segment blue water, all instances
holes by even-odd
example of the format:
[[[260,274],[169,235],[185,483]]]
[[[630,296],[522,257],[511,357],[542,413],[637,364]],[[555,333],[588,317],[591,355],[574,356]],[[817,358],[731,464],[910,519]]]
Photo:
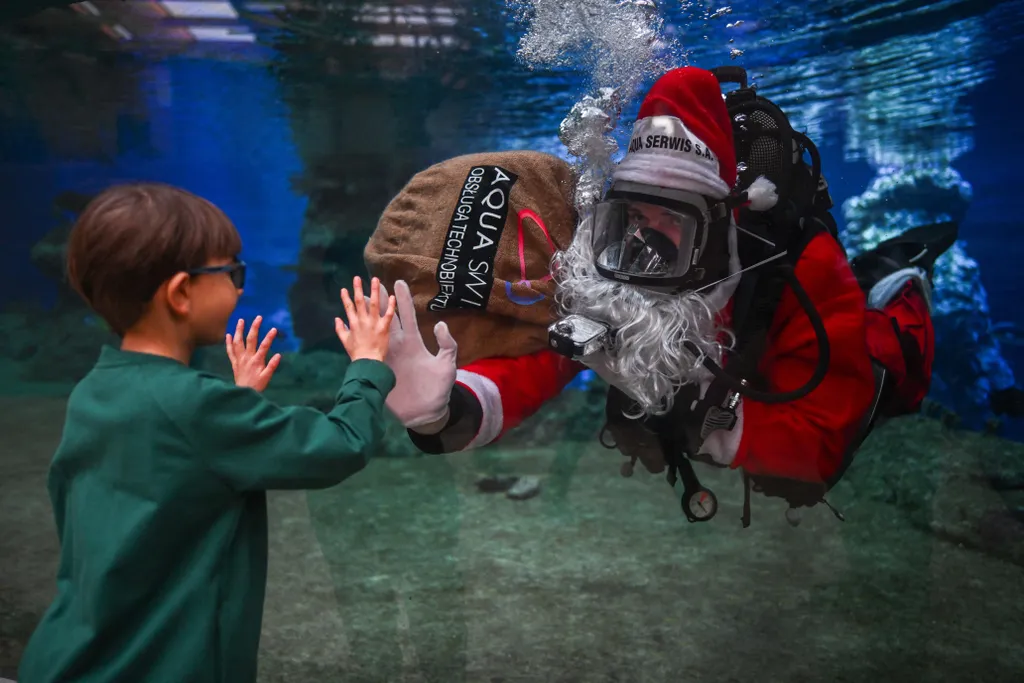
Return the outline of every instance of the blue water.
[[[41,277],[26,259],[28,249],[54,225],[51,204],[59,191],[72,190],[88,194],[97,192],[114,183],[153,179],[183,187],[218,204],[237,225],[244,238],[247,261],[253,270],[238,312],[248,319],[259,312],[286,331],[290,326],[285,295],[293,277],[280,267],[295,263],[306,200],[290,190],[290,179],[301,168],[270,73],[258,66],[204,62],[191,59],[174,59],[146,67],[142,80],[149,119],[141,122],[126,120],[117,125],[116,157],[102,160],[64,159],[50,152],[30,120],[4,129],[3,162],[0,172],[4,204],[14,209],[8,216],[11,240],[3,253],[2,302],[17,300],[34,295],[47,302],[53,297],[53,283]],[[294,346],[294,340],[282,340],[284,345]]]

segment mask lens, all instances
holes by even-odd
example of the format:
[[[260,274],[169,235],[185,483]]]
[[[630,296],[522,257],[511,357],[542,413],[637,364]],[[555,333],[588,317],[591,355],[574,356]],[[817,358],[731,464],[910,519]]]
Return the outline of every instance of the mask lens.
[[[697,210],[686,211],[681,205],[679,210],[656,204],[633,200],[615,199],[599,203],[596,207],[593,240],[594,251],[598,264],[609,270],[625,274],[661,278],[676,278],[685,274],[689,268],[695,240],[700,226]]]
[[[642,275],[668,275],[674,269],[676,261],[681,257],[677,246],[666,233],[645,226],[628,238],[621,254],[619,265],[619,271]]]

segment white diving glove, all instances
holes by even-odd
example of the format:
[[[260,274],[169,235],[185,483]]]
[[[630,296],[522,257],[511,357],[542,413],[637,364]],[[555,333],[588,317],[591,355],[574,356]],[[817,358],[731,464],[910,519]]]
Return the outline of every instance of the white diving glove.
[[[396,311],[390,327],[390,340],[385,362],[395,374],[396,384],[386,399],[386,405],[406,428],[415,428],[427,425],[443,427],[448,415],[449,398],[455,383],[457,369],[456,364],[457,345],[445,322],[439,322],[434,328],[434,334],[439,346],[439,353],[435,356],[426,348],[418,327],[411,293],[406,282],[400,280],[395,283]],[[386,310],[388,294],[382,283],[380,294],[382,310]]]

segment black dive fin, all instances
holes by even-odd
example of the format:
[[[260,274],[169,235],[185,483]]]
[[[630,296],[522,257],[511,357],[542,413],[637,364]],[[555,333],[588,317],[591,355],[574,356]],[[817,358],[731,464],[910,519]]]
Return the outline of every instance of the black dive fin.
[[[924,269],[930,280],[935,261],[954,244],[958,236],[958,222],[942,222],[913,228],[881,243],[874,248],[855,257],[850,263],[862,284],[868,288],[887,274],[908,267],[914,266]]]
[[[908,266],[916,266],[926,270],[930,274],[936,260],[954,244],[958,236],[958,223],[950,221],[921,226],[910,229],[895,237],[880,243],[873,251]]]

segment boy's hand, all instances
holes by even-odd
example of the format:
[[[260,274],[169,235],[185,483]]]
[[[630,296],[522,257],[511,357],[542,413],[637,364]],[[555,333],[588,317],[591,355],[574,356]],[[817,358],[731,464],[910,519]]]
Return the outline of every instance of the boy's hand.
[[[234,336],[226,334],[226,348],[232,367],[236,385],[251,388],[261,393],[268,385],[281,360],[281,354],[276,354],[266,363],[266,357],[277,334],[276,328],[272,328],[261,343],[257,344],[260,325],[263,317],[257,316],[254,320],[248,335],[244,337],[244,319],[239,319]]]
[[[340,318],[336,318],[336,333],[352,360],[371,359],[383,362],[388,350],[390,325],[395,312],[395,297],[388,297],[387,309],[381,314],[380,309],[380,286],[378,278],[373,278],[371,284],[371,294],[368,301],[363,296],[361,277],[356,276],[353,281],[354,296],[350,297],[347,289],[341,289],[341,297],[348,321],[348,325]]]

